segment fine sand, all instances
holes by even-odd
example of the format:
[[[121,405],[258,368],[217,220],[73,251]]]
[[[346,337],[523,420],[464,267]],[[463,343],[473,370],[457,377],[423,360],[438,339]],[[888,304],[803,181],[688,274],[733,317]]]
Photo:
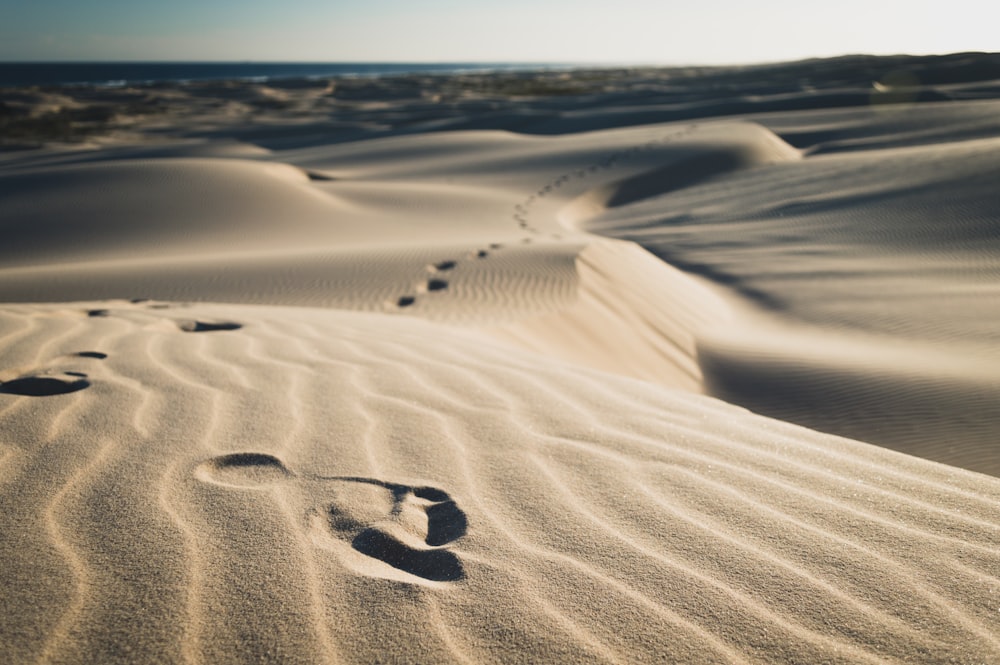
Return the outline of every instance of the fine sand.
[[[1000,116],[1000,68],[993,56],[967,54],[936,59],[851,58],[740,69],[611,71],[0,91],[6,131],[0,169],[0,661],[15,663],[271,662],[276,663],[1000,663]]]

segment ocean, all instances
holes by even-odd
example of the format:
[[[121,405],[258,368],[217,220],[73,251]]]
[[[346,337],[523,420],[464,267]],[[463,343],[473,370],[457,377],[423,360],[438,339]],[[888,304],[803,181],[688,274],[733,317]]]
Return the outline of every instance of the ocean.
[[[131,62],[11,63],[0,63],[0,87],[67,85],[79,84],[113,86],[145,83],[212,80],[257,80],[330,77],[335,76],[376,76],[413,73],[447,73],[489,71],[517,71],[568,68],[572,65],[547,63],[279,63],[257,62]]]

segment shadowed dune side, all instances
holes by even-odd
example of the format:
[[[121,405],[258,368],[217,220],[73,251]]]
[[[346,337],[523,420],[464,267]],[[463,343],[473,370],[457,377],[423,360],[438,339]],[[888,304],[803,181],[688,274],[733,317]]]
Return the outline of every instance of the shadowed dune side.
[[[179,140],[167,142],[109,145],[82,150],[41,150],[5,154],[0,151],[0,167],[15,165],[18,170],[29,168],[47,168],[128,160],[140,161],[165,159],[203,159],[208,158],[242,160],[264,160],[273,157],[273,152],[262,147],[230,139],[204,140]]]
[[[815,330],[801,331],[762,326],[747,331],[741,341],[726,335],[705,335],[699,340],[697,355],[707,393],[772,417],[848,437],[869,441],[900,452],[1000,477],[999,439],[1000,415],[994,407],[1000,400],[1000,366],[993,358],[971,356],[927,345],[826,335]]]
[[[991,662],[1000,654],[1000,521],[1000,480],[756,416],[717,400],[577,367],[493,343],[483,335],[405,317],[281,307],[94,302],[68,305],[6,305],[0,311],[0,368],[24,364],[44,355],[92,375],[88,390],[41,398],[0,393],[0,496],[0,593],[8,610],[0,618],[0,640],[12,661],[411,662],[792,662],[872,663],[890,660]],[[189,335],[175,325],[177,318],[240,323],[241,328]],[[101,349],[104,359],[79,355],[79,349]]]
[[[808,155],[917,146],[995,138],[1000,132],[1000,118],[996,115],[996,101],[983,100],[976,102],[957,102],[883,109],[834,109],[801,114],[776,113],[754,116],[753,120],[772,130],[784,140]]]
[[[658,155],[660,163],[656,167],[590,189],[576,198],[558,213],[559,221],[569,226],[585,226],[588,218],[596,216],[608,209],[624,206],[698,184],[714,177],[761,165],[799,161],[800,152],[767,129],[752,123],[726,123],[700,128],[681,138],[676,148]]]
[[[731,317],[724,325],[707,325],[692,332],[706,391],[764,414],[985,473],[1000,473],[995,461],[1000,422],[995,416],[1000,366],[996,345],[1000,308],[995,280],[1000,264],[997,241],[999,196],[992,184],[1000,171],[995,138],[948,141],[941,135],[926,145],[809,155],[796,162],[758,163],[675,188],[669,179],[659,184],[659,195],[633,198],[630,204],[569,210],[563,218],[593,232],[638,243],[672,266],[715,283],[723,297],[733,299]],[[875,117],[869,135],[892,134],[892,125]],[[922,109],[909,110],[914,128],[926,124]],[[948,118],[942,109],[930,109],[930,119]],[[849,131],[863,136],[868,131],[861,125]]]
[[[579,278],[575,301],[555,311],[486,330],[491,336],[564,361],[698,393],[704,392],[704,381],[697,354],[697,335],[701,330],[722,325],[733,318],[731,306],[710,288],[660,261],[633,243],[600,239],[591,241],[575,260]]]

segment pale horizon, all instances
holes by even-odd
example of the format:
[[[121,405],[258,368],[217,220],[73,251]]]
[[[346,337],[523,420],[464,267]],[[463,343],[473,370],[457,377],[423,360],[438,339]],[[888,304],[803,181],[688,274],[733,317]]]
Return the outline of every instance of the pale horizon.
[[[326,6],[311,0],[295,0],[279,8],[256,0],[239,5],[224,1],[205,3],[182,0],[168,7],[122,7],[111,0],[99,0],[84,7],[61,0],[44,0],[10,10],[0,30],[0,62],[244,62],[543,63],[613,65],[699,65],[763,63],[852,54],[893,55],[923,55],[997,50],[994,27],[1000,18],[1000,8],[982,1],[960,0],[947,4],[920,2],[848,0],[835,6],[805,7],[787,0],[765,0],[752,6],[721,0],[696,7],[667,8],[647,0],[624,0],[620,3],[512,0],[504,3],[469,2],[457,7],[441,0],[405,4],[394,0]]]

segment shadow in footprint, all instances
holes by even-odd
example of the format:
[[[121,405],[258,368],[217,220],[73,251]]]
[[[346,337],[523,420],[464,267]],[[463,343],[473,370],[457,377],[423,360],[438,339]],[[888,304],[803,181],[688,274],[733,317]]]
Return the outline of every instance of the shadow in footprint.
[[[444,290],[448,288],[448,283],[446,280],[438,279],[431,279],[426,283],[426,287],[427,291],[431,292],[440,291]]]
[[[464,536],[467,530],[467,518],[454,501],[449,499],[432,505],[426,508],[428,523],[428,531],[426,539],[427,544],[433,546],[440,546]]]
[[[75,354],[78,357],[90,358],[103,360],[109,356],[106,354],[101,352],[89,351],[83,351]]]
[[[178,322],[178,327],[185,332],[199,332],[228,331],[237,330],[243,327],[242,324],[231,322],[212,322],[192,321],[190,320]]]
[[[451,271],[457,266],[457,262],[453,260],[448,260],[433,264],[432,268],[436,271],[441,272]]]
[[[293,475],[277,457],[264,453],[244,452],[225,455],[214,458],[202,464],[197,475],[207,480],[238,486],[259,485],[280,480]]]
[[[90,382],[86,379],[86,375],[78,372],[65,372],[60,376],[33,376],[23,377],[0,383],[0,393],[24,396],[50,396],[66,394],[78,391],[90,386]]]
[[[443,547],[465,535],[468,527],[466,515],[445,491],[430,487],[415,487],[365,478],[345,478],[329,479],[384,487],[392,494],[392,507],[389,520],[365,527],[352,538],[351,546],[354,550],[404,572],[432,581],[455,581],[464,578],[464,568],[458,556]],[[349,532],[362,525],[350,517],[343,508],[333,505],[327,511],[330,527],[335,532]],[[420,534],[413,533],[412,527],[406,528],[404,515],[416,511],[424,511],[427,520]],[[422,539],[422,543],[415,540],[414,535]]]
[[[94,309],[86,311],[89,317],[108,317],[110,314],[109,310],[105,309]]]
[[[397,301],[397,306],[401,308],[409,307],[415,303],[416,299],[414,296],[407,295],[400,297]]]
[[[436,549],[422,550],[410,546],[388,533],[377,528],[366,528],[352,540],[352,547],[359,552],[383,562],[404,572],[432,581],[454,581],[464,578],[464,572],[461,562],[455,554],[449,551]]]

